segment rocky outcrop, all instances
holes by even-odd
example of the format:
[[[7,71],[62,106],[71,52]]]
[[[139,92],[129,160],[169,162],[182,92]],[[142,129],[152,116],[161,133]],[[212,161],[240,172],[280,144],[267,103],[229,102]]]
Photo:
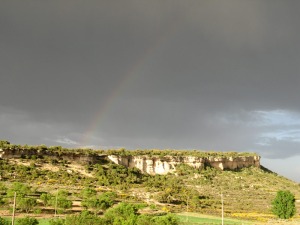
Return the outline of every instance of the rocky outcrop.
[[[157,174],[176,173],[176,166],[180,164],[186,164],[200,170],[206,166],[210,166],[222,170],[234,170],[253,166],[260,167],[260,158],[258,155],[238,156],[232,156],[229,154],[220,154],[223,156],[217,157],[206,153],[207,157],[199,156],[189,156],[187,152],[176,152],[181,155],[168,155],[160,156],[148,154],[142,155],[138,155],[127,152],[120,152],[125,154],[116,155],[112,154],[105,154],[95,151],[77,150],[79,151],[67,150],[63,151],[59,149],[52,150],[48,149],[30,148],[32,149],[18,148],[9,148],[5,149],[0,149],[0,158],[4,159],[19,158],[32,158],[33,156],[36,158],[45,158],[59,160],[65,160],[74,163],[84,164],[107,163],[109,160],[117,164],[132,168],[139,168],[143,173],[147,173],[152,175]]]
[[[46,149],[0,149],[0,158],[3,159],[9,159],[32,158],[33,156],[37,158],[45,158],[59,160],[65,160],[70,162],[74,162],[82,164],[89,164],[100,163],[103,159],[107,157],[107,155],[91,154],[87,154],[79,152],[66,152],[54,151]]]
[[[180,157],[172,156],[157,157],[153,156],[152,157],[146,156],[130,156],[109,155],[108,158],[115,163],[121,165],[131,168],[135,167],[141,170],[142,172],[154,175],[155,174],[162,174],[172,173],[176,172],[176,165],[181,164],[186,164],[200,170],[206,166],[210,166],[216,168],[220,170],[234,170],[252,166],[259,167],[260,165],[260,156],[250,156],[228,157],[212,157],[204,158],[192,156],[178,156]]]

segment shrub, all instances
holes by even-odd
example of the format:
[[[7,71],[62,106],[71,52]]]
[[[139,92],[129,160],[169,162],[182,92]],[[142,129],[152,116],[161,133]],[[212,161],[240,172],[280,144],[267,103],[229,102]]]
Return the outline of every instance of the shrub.
[[[137,220],[136,223],[138,225],[152,225],[154,224],[153,217],[154,216],[146,215],[140,215]]]
[[[9,225],[10,223],[10,222],[0,217],[0,225]]]
[[[175,215],[171,214],[168,214],[164,216],[155,217],[154,220],[154,224],[157,225],[177,225],[179,224],[179,220]]]
[[[127,203],[120,203],[120,204],[113,208],[110,208],[105,214],[105,224],[118,224],[135,225],[138,216],[137,211],[137,207],[136,209],[135,205]]]
[[[65,225],[65,220],[63,219],[52,219],[49,221],[49,225]]]
[[[19,197],[24,197],[29,194],[31,193],[31,188],[26,184],[25,184],[18,182],[14,182],[12,186],[7,192],[7,196],[9,197],[13,197],[15,192],[16,192],[18,198]]]
[[[95,215],[91,214],[87,211],[83,211],[81,214],[77,215],[68,216],[65,221],[66,222],[61,224],[64,225],[99,225],[103,225],[108,223],[104,223],[104,220]],[[60,224],[52,224],[55,225],[62,225]]]
[[[51,194],[47,193],[42,193],[40,197],[40,198],[42,201],[44,205],[44,206],[48,206],[50,202],[53,197]]]
[[[295,203],[295,198],[293,194],[289,191],[285,191],[281,190],[282,191],[278,191],[276,196],[274,200],[272,202],[272,210],[275,215],[282,219],[288,219],[294,216],[296,212]]]
[[[105,193],[104,193],[99,196],[92,196],[83,200],[81,204],[86,208],[98,209],[105,210],[111,207],[114,203],[115,197],[116,199],[116,194],[113,192],[107,192]]]
[[[63,211],[72,207],[72,201],[68,199],[68,192],[64,190],[59,190],[57,194],[51,198],[51,204],[53,207],[57,206],[57,208],[62,210]]]
[[[20,219],[17,221],[17,225],[38,225],[39,223],[37,219],[29,217],[25,217],[25,218]]]
[[[36,199],[31,198],[27,198],[23,197],[25,198],[19,198],[17,204],[17,205],[21,210],[27,212],[25,213],[29,213],[29,211],[33,209],[37,204],[37,203]]]

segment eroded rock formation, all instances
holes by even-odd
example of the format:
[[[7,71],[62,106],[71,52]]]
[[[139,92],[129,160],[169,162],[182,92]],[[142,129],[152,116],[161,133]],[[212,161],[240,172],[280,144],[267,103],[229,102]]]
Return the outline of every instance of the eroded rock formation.
[[[71,150],[65,151],[45,149],[11,149],[0,149],[0,158],[4,159],[19,158],[31,158],[35,155],[35,158],[46,158],[60,160],[66,160],[72,163],[87,164],[91,164],[107,162],[109,160],[117,164],[132,168],[139,168],[143,173],[147,173],[152,175],[157,174],[164,174],[176,172],[176,166],[180,164],[186,164],[200,170],[206,166],[210,166],[222,170],[234,170],[252,166],[259,167],[260,165],[260,158],[258,155],[238,156],[233,157],[228,154],[228,156],[221,157],[211,156],[204,157],[200,156],[190,156],[185,152],[183,155],[182,151],[180,156],[176,155],[175,156],[167,155],[162,156],[150,155],[129,155],[131,154],[121,155],[104,154],[96,151],[73,151]]]
[[[179,156],[181,157],[171,156],[158,157],[140,156],[127,156],[109,155],[108,158],[115,163],[121,165],[131,168],[135,167],[141,170],[142,172],[154,175],[155,174],[162,174],[172,173],[176,171],[176,165],[181,164],[186,164],[200,170],[205,166],[211,166],[218,169],[223,170],[234,170],[252,166],[259,167],[260,165],[260,156],[240,156],[235,158],[231,157],[226,158],[224,157],[211,157],[205,158],[190,156]]]

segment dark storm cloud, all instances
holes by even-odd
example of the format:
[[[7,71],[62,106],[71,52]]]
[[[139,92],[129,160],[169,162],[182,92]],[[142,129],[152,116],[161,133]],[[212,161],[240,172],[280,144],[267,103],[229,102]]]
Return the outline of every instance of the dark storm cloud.
[[[266,157],[279,158],[297,155],[298,135],[298,128],[286,123],[291,119],[291,113],[299,114],[300,55],[299,38],[299,3],[294,1],[108,1],[26,1],[2,1],[0,9],[0,75],[0,113],[1,137],[20,143],[78,146],[92,124],[96,127],[90,134],[89,142],[84,145],[105,146],[123,146],[129,148],[185,148],[248,151],[257,151]],[[280,120],[285,122],[281,124],[265,124],[266,117],[274,116],[279,109],[284,111]],[[298,115],[291,120],[298,121]],[[291,136],[282,136],[282,132]]]

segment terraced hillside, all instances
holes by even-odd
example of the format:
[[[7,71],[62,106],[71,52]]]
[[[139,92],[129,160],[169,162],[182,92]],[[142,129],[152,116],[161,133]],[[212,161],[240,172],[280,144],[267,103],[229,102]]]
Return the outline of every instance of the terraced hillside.
[[[44,156],[32,154],[28,156],[5,158],[0,161],[0,167],[1,185],[10,188],[15,181],[29,184],[35,192],[34,196],[39,199],[40,192],[54,194],[59,189],[69,190],[68,198],[73,201],[73,209],[76,205],[76,211],[84,209],[80,203],[84,200],[80,193],[87,188],[95,189],[98,194],[113,190],[117,194],[115,202],[123,202],[146,203],[147,207],[143,211],[147,213],[174,212],[197,212],[216,215],[221,215],[221,192],[224,198],[225,216],[245,218],[264,221],[274,218],[271,213],[271,202],[278,190],[289,190],[300,200],[300,188],[299,184],[287,179],[272,172],[263,167],[251,167],[232,170],[220,170],[209,165],[198,168],[182,163],[176,164],[176,172],[163,175],[150,175],[142,172],[136,168],[129,168],[113,163],[106,157],[100,157],[97,162],[88,161],[84,163],[76,161],[74,157],[51,157],[51,150],[47,149],[48,153]],[[300,208],[300,202],[297,200],[297,216],[299,216]],[[90,151],[79,150],[81,155],[88,155]],[[62,152],[58,153],[56,148],[56,156],[62,156]],[[5,201],[5,194],[2,190],[2,196]],[[67,150],[73,154],[72,150]]]

